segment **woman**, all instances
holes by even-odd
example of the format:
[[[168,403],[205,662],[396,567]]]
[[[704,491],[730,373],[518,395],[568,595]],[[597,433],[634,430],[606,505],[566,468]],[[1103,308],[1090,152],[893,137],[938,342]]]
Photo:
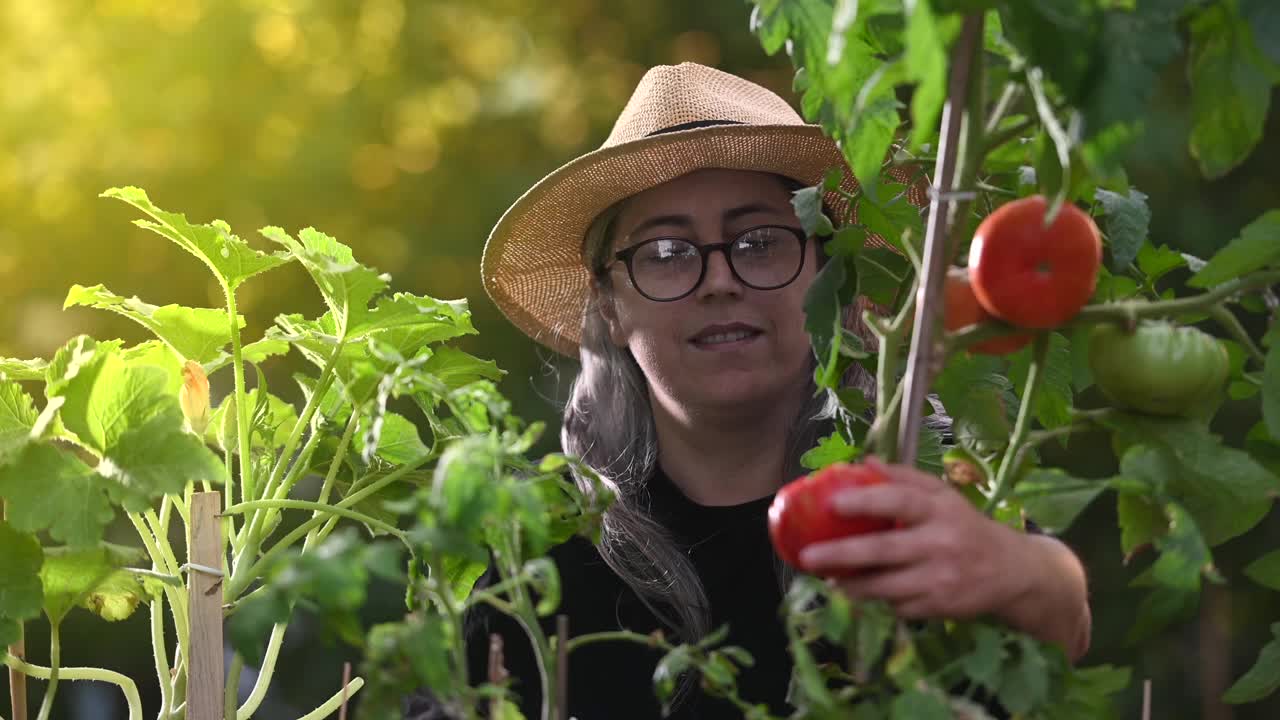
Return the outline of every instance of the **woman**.
[[[603,147],[564,166],[537,184],[502,217],[486,245],[483,270],[487,291],[508,317],[531,337],[583,363],[564,414],[563,450],[583,457],[618,493],[598,547],[578,537],[552,551],[562,576],[562,607],[574,635],[624,628],[691,641],[727,622],[730,643],[744,646],[756,659],[738,678],[742,696],[784,715],[791,664],[777,610],[794,570],[780,564],[768,541],[765,513],[776,489],[801,473],[798,457],[829,429],[834,408],[813,387],[813,355],[803,325],[802,300],[823,259],[818,242],[804,235],[790,202],[793,189],[818,183],[828,168],[843,162],[837,148],[776,95],[750,82],[702,65],[655,66],[641,81]],[[1020,534],[984,517],[938,479],[903,465],[884,468],[894,482],[840,498],[841,512],[893,516],[904,524],[899,530],[812,546],[804,555],[805,570],[867,569],[840,587],[852,597],[885,599],[906,618],[995,616],[1017,628],[1062,645],[1074,660],[1087,648],[1090,618],[1083,570],[1071,551],[1051,538]],[[580,720],[659,717],[651,680],[658,652],[629,642],[583,645],[570,656],[569,712]],[[469,618],[471,673],[478,683],[486,677],[489,632],[505,637],[505,661],[527,716],[536,718],[541,700],[532,653],[518,626],[501,614],[484,611]],[[740,717],[733,707],[707,697],[686,680],[673,718]]]

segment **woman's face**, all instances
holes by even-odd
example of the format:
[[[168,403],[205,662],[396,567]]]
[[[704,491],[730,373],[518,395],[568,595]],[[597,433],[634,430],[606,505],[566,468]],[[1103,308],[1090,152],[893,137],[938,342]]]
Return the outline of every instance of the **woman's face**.
[[[693,292],[675,301],[657,302],[639,293],[621,261],[611,267],[614,303],[604,310],[613,343],[630,349],[658,399],[688,409],[746,409],[777,402],[800,386],[811,372],[811,349],[803,324],[803,298],[818,269],[814,241],[804,242],[803,266],[793,281],[778,289],[760,290],[747,286],[732,273],[723,252],[707,255],[705,276]],[[801,228],[790,201],[792,196],[775,175],[746,171],[710,169],[692,173],[631,197],[614,223],[613,251],[623,250],[654,238],[683,238],[698,246],[732,241],[747,229],[767,225]],[[751,258],[744,251],[737,267],[743,275]],[[642,261],[638,252],[632,264]]]

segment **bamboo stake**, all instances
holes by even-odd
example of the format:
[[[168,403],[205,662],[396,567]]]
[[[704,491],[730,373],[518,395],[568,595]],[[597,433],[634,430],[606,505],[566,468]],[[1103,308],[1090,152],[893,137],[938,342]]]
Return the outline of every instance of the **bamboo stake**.
[[[191,506],[191,536],[189,540],[188,588],[190,627],[190,657],[188,661],[188,679],[187,720],[222,720],[224,693],[224,663],[222,594],[223,541],[220,514],[221,494],[217,492],[200,492],[193,495]]]
[[[351,662],[344,662],[343,669],[341,704],[339,710],[339,720],[347,720],[347,715],[349,695],[348,687],[351,679]]]
[[[898,439],[898,462],[910,465],[915,463],[923,405],[932,379],[935,338],[943,281],[949,261],[948,220],[953,210],[958,151],[962,121],[970,93],[972,70],[977,53],[981,52],[983,33],[983,14],[977,11],[966,16],[961,34],[951,57],[948,97],[942,111],[940,140],[929,211],[912,339],[907,364]]]

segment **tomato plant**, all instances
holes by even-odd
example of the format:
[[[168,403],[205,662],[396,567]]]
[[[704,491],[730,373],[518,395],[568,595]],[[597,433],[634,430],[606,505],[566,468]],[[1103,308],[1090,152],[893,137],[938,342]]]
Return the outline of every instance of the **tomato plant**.
[[[842,492],[889,482],[883,473],[869,465],[838,463],[787,484],[779,491],[769,509],[768,520],[770,536],[779,555],[791,565],[802,569],[798,554],[807,546],[816,542],[888,530],[895,526],[894,519],[865,516],[846,517],[835,512],[831,505],[832,496]]]
[[[1037,195],[1005,203],[982,221],[973,237],[968,258],[973,290],[981,306],[992,315],[1020,327],[1044,329],[1055,328],[1069,321],[1093,295],[1102,254],[1099,231],[1091,218],[1075,205],[1064,205],[1046,226],[1049,203],[1045,197]]]

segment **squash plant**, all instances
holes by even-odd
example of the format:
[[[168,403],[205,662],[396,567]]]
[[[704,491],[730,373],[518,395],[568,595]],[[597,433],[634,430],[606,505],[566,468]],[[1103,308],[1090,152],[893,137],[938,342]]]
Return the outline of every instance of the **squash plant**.
[[[267,253],[252,247],[221,221],[199,225],[156,207],[138,187],[105,191],[144,214],[135,224],[173,241],[206,266],[226,293],[224,309],[159,306],[97,286],[71,288],[65,303],[118,313],[144,326],[156,339],[133,345],[81,336],[72,338],[50,359],[0,359],[0,494],[5,502],[0,541],[0,646],[18,642],[24,622],[43,614],[51,626],[51,667],[37,667],[8,652],[3,662],[18,673],[49,681],[37,717],[48,718],[63,680],[102,680],[122,688],[132,720],[142,715],[135,680],[106,669],[68,666],[61,653],[58,625],[78,606],[114,622],[142,608],[151,614],[150,636],[161,697],[160,718],[184,718],[191,644],[186,581],[193,571],[219,575],[235,653],[227,686],[234,689],[246,658],[260,671],[245,703],[228,694],[225,717],[252,718],[269,687],[286,627],[297,602],[307,603],[350,640],[364,635],[355,620],[370,574],[399,579],[415,549],[435,567],[463,568],[477,555],[455,528],[479,526],[478,517],[501,502],[516,519],[560,504],[561,523],[544,529],[544,543],[589,523],[591,503],[551,497],[556,488],[532,482],[476,502],[477,490],[495,473],[538,466],[523,457],[540,431],[515,419],[494,387],[498,367],[445,343],[475,332],[466,303],[388,291],[389,277],[356,262],[347,246],[309,227],[295,237],[276,227],[261,230],[280,249]],[[281,314],[263,338],[245,343],[235,297],[241,285],[291,262],[308,271],[328,308],[320,317]],[[189,533],[192,493],[212,489],[222,492],[223,567],[192,566],[170,540],[175,524]],[[271,391],[260,365],[296,349],[315,369],[293,377],[305,401],[297,408]],[[437,519],[412,534],[398,528],[385,500],[411,497],[414,487],[428,488]],[[104,543],[106,526],[121,515],[137,530],[138,546]],[[326,717],[365,682],[357,677],[306,718]],[[369,544],[334,526],[344,518],[389,541]],[[297,497],[297,483],[310,473],[324,478],[318,497]],[[232,386],[216,407],[210,404],[210,378]],[[388,408],[397,398],[420,415],[414,420]],[[176,636],[167,638],[166,612]]]

